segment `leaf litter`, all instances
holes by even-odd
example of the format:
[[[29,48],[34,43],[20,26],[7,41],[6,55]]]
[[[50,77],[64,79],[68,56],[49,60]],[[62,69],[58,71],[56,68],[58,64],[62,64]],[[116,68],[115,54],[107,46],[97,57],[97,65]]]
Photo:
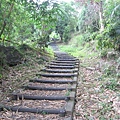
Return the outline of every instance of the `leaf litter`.
[[[17,92],[33,95],[41,95],[45,96],[52,95],[50,96],[57,95],[65,95],[63,96],[67,95],[67,90],[59,91],[55,92],[54,90],[53,92],[47,91],[41,91],[35,90],[31,92],[29,91],[31,90],[25,90],[20,89],[20,87],[27,84],[27,86],[30,82],[28,81],[32,78],[36,78],[36,73],[38,73],[44,66],[38,62],[36,58],[40,57],[42,56],[37,53],[37,55],[33,55],[33,57],[27,56],[27,62],[13,67],[8,67],[9,70],[6,74],[6,70],[2,81],[2,83],[0,86],[0,99],[1,103],[8,105],[21,107],[20,106],[35,108],[33,107],[40,108],[45,108],[49,109],[52,108],[56,109],[60,108],[64,108],[66,104],[66,101],[64,100],[57,101],[41,100],[34,100],[36,101],[30,100],[24,100],[12,101],[8,102],[10,99],[9,94],[11,94],[13,92],[19,91]],[[1,112],[0,113],[0,120],[52,120],[64,120],[64,119],[69,117],[69,115],[67,115],[64,117],[62,117],[58,114],[45,114],[47,113],[39,114],[32,113],[14,112],[6,110],[5,110]],[[49,80],[72,80],[72,78],[49,78]],[[58,84],[46,84],[46,87],[57,87]],[[61,84],[60,87],[70,87],[70,85],[66,84]],[[48,81],[48,78],[44,77],[43,78],[39,76],[38,79],[47,79]],[[39,86],[40,84],[39,83],[35,83],[35,87],[37,85]],[[43,83],[41,83],[41,86],[43,86]],[[46,64],[45,62],[44,65]],[[49,57],[48,58],[49,60]],[[45,85],[44,86],[45,88]]]
[[[103,69],[105,66],[105,61],[97,58],[93,58],[89,59],[81,60],[80,73],[78,80],[78,84],[76,98],[76,102],[74,116],[73,120],[120,120],[120,89],[119,89],[116,91],[103,87],[101,86],[105,86],[105,83],[102,77],[102,76],[104,73]],[[96,66],[98,62],[101,62],[103,64],[100,66],[101,67],[96,69],[97,66]],[[114,64],[109,61],[107,64]],[[86,66],[85,66],[81,64],[86,64]],[[95,68],[93,69],[87,69],[89,68]],[[108,78],[103,78],[106,79]]]

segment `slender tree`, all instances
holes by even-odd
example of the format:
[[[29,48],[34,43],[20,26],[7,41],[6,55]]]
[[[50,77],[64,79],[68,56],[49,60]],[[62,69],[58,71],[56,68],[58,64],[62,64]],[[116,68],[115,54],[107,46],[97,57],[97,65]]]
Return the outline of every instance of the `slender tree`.
[[[98,14],[99,14],[99,25],[100,28],[99,28],[101,32],[104,30],[104,24],[103,9],[103,4],[102,0],[76,0],[74,1],[80,4],[80,6],[85,6],[86,9],[87,7],[87,15],[85,19],[84,19],[87,24],[90,23],[88,24],[93,23],[91,25],[95,22],[93,21],[94,19],[93,20],[94,16],[96,18],[95,16]],[[98,20],[98,19],[95,19],[97,20]]]

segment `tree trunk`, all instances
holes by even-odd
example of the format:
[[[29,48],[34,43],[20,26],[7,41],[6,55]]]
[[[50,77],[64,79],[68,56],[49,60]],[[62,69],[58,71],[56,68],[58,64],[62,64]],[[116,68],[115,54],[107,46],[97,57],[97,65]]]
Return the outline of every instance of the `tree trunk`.
[[[99,6],[99,12],[100,24],[100,31],[101,33],[104,29],[104,24],[103,21],[104,23],[103,11],[103,7],[102,3],[104,2],[100,1]]]

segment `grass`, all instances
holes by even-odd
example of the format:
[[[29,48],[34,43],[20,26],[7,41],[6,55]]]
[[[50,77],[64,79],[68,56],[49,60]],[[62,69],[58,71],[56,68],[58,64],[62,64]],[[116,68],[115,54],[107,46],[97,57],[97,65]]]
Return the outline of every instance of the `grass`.
[[[65,44],[60,45],[61,52],[62,51],[66,52],[78,58],[82,58],[80,59],[84,58],[88,58],[96,56],[98,56],[99,53],[98,52],[94,46],[96,45],[91,46],[91,44],[96,44],[96,41],[88,42],[83,41],[83,39],[81,39],[81,35],[77,35],[79,36],[75,36],[75,37],[71,39],[70,43],[67,44],[69,45],[63,45]]]

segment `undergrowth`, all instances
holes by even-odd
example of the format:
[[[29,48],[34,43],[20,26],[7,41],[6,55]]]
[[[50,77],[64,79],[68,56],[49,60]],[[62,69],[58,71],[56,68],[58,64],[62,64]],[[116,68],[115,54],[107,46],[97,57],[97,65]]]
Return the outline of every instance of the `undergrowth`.
[[[120,92],[119,71],[118,73],[117,65],[120,63],[118,58],[119,56],[113,59],[114,58],[109,58],[108,60],[107,56],[108,52],[113,53],[109,50],[103,49],[98,49],[96,48],[97,44],[97,40],[95,41],[86,41],[82,35],[75,35],[71,40],[68,44],[68,45],[61,44],[60,47],[61,50],[73,55],[74,56],[79,58],[80,60],[80,74],[78,78],[78,86],[76,98],[76,102],[74,119],[85,119],[85,120],[89,119],[106,120],[119,120],[120,118],[120,106],[120,101],[119,103],[120,96],[119,92]]]
[[[60,45],[60,49],[63,51],[67,52],[74,56],[82,59],[83,58],[89,58],[94,56],[98,56],[98,52],[94,46],[96,43],[95,41],[84,41],[84,37],[82,35],[78,35],[74,37],[73,37],[69,43],[68,45]]]

